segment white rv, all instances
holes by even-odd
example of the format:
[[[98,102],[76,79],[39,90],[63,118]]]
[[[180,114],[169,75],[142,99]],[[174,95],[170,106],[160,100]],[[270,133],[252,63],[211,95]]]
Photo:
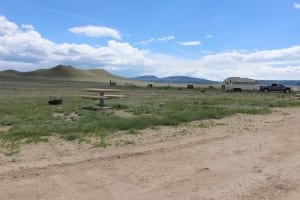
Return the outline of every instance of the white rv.
[[[256,80],[248,78],[234,77],[229,77],[224,80],[221,86],[222,89],[227,90],[237,91],[248,90],[257,90],[259,89],[259,85],[257,85]]]

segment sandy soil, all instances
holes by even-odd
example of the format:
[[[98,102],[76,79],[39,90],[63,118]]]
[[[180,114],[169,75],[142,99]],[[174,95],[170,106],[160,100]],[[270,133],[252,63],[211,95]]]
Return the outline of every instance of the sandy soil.
[[[27,145],[23,146],[19,154],[9,157],[0,154],[0,199],[54,199],[58,200],[69,199],[129,199],[133,200],[154,199],[188,199],[207,200],[220,199],[224,200],[245,199],[300,200],[300,108],[286,108],[284,109],[277,109],[271,114],[262,116],[244,115],[238,115],[220,120],[190,123],[179,127],[161,127],[154,129],[142,130],[142,134],[125,136],[117,135],[107,141],[113,144],[122,144],[117,141],[130,141],[135,144],[113,146],[108,148],[92,148],[88,145],[75,142],[66,142],[53,138],[46,144]]]

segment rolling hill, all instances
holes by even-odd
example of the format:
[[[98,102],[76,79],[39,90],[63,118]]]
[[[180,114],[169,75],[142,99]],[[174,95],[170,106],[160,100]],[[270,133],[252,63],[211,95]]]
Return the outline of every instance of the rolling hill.
[[[27,72],[21,72],[14,70],[10,70],[0,71],[0,80],[53,80],[76,81],[101,82],[108,82],[111,80],[122,84],[126,83],[145,84],[145,82],[159,83],[164,84],[164,83],[175,84],[213,84],[220,83],[213,81],[199,78],[184,76],[172,76],[161,78],[152,75],[135,77],[130,79],[117,76],[106,71],[102,69],[91,69],[85,70],[76,68],[72,66],[60,65],[47,69],[41,69],[33,71]],[[273,82],[277,82],[282,83],[288,86],[300,86],[300,80],[257,80],[257,83],[261,85],[267,85]]]
[[[103,82],[109,82],[109,80],[115,81],[118,82],[128,82],[132,81],[132,80],[120,77],[112,74],[102,69],[93,69],[85,70],[74,68],[76,67],[61,65],[59,65],[52,68],[46,69],[41,69],[33,71],[27,72],[21,72],[13,70],[9,70],[1,71],[0,74],[0,78],[3,79],[39,79],[54,80],[77,81]]]

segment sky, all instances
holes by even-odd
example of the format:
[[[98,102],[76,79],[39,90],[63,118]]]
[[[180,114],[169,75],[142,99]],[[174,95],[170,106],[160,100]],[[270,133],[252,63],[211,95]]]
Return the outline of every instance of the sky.
[[[126,77],[133,77],[143,75],[155,75],[159,77],[178,75],[183,75],[214,80],[221,80],[231,76],[247,77],[257,79],[300,80],[300,0],[150,0],[14,0],[0,0],[0,70],[14,69],[20,71],[29,71],[42,68],[49,68],[59,64],[70,65],[83,69],[102,68],[112,73]]]

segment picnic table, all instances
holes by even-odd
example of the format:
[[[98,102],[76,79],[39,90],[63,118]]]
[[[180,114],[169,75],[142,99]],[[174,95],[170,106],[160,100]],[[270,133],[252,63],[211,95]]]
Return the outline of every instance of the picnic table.
[[[89,88],[85,91],[92,92],[96,92],[99,94],[97,95],[81,95],[81,98],[96,100],[99,100],[99,106],[102,108],[104,108],[104,99],[106,99],[121,98],[125,96],[123,95],[110,94],[106,94],[104,93],[111,92],[119,92],[122,90],[114,89],[107,89],[93,88]]]

